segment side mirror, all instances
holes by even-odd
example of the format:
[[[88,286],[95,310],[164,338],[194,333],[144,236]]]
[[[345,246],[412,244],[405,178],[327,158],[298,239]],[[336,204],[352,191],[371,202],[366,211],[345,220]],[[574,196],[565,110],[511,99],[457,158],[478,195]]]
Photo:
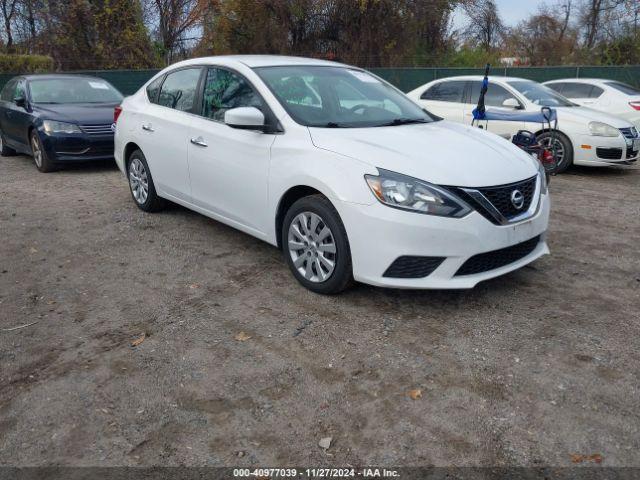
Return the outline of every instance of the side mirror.
[[[18,97],[14,98],[14,103],[19,107],[26,108],[26,98],[23,96]]]
[[[521,107],[520,103],[514,98],[509,98],[505,100],[504,100],[502,104],[503,107],[516,109],[520,109]]]
[[[240,129],[265,131],[266,127],[264,114],[258,109],[254,107],[238,107],[226,111],[224,117],[224,121],[229,127]]]

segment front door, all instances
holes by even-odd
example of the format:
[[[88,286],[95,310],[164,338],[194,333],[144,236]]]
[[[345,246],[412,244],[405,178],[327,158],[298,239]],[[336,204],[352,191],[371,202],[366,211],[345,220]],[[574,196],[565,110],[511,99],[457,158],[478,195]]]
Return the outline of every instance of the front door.
[[[207,71],[202,98],[201,116],[194,118],[191,126],[189,148],[189,166],[191,174],[191,188],[194,204],[214,214],[225,218],[233,223],[256,233],[265,233],[268,227],[267,219],[268,179],[271,147],[276,137],[259,131],[236,129],[224,124],[224,114],[228,109],[240,107],[256,107],[264,112],[266,108],[261,98],[246,79],[238,73],[223,68],[213,67]]]
[[[490,80],[485,98],[485,106],[492,110],[503,111],[509,113],[514,111],[515,109],[511,107],[506,107],[502,104],[509,99],[513,99],[520,103],[512,93],[502,86],[494,83],[493,84]],[[509,121],[492,120],[485,122],[480,120],[479,124],[485,127],[489,131],[498,135],[510,141],[517,132],[525,127],[525,122],[521,121]],[[473,117],[473,111],[477,106],[482,84],[481,80],[475,81],[470,81],[469,96],[464,110],[465,122],[470,124]]]

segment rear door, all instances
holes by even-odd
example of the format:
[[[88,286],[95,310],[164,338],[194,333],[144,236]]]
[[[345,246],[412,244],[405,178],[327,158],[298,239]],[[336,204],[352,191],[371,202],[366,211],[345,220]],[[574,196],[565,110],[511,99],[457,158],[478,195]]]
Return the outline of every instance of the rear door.
[[[432,85],[421,94],[419,103],[430,112],[447,120],[464,123],[464,101],[467,82],[463,80],[444,80]]]
[[[196,100],[202,69],[201,67],[189,67],[175,70],[167,74],[158,89],[156,85],[146,91],[150,104],[136,113],[133,128],[137,130],[136,135],[150,168],[157,190],[164,196],[190,202],[191,198],[188,158],[189,132],[197,104]]]
[[[501,110],[507,112],[514,112],[513,108],[503,106],[504,101],[512,98],[522,105],[515,95],[503,86],[490,81],[488,87],[485,97],[485,106],[489,107],[493,110]],[[521,121],[507,121],[491,120],[486,122],[480,122],[489,131],[510,140],[515,133],[525,127],[525,123]],[[469,81],[469,94],[465,105],[464,112],[465,122],[470,124],[473,118],[473,111],[477,106],[483,81],[477,80]]]

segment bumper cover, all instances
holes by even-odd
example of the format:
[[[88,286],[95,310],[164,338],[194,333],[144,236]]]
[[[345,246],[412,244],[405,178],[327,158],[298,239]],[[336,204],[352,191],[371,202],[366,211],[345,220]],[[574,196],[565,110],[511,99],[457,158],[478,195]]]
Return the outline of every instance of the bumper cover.
[[[549,194],[540,196],[540,205],[535,215],[523,221],[507,225],[495,225],[475,211],[461,219],[437,217],[394,209],[376,202],[370,205],[361,205],[339,202],[339,212],[345,225],[351,247],[354,277],[357,281],[383,287],[418,289],[460,289],[471,288],[481,281],[496,277],[517,269],[548,253],[546,237],[550,206]],[[512,263],[491,270],[469,275],[456,275],[465,262],[479,254],[507,248],[540,236],[531,252]],[[433,272],[424,278],[390,278],[383,275],[396,259],[403,256],[446,257]]]
[[[77,134],[72,134],[66,135],[62,134],[48,135],[42,132],[39,132],[43,147],[49,159],[54,162],[71,162],[114,159],[114,138],[113,134],[101,135]]]

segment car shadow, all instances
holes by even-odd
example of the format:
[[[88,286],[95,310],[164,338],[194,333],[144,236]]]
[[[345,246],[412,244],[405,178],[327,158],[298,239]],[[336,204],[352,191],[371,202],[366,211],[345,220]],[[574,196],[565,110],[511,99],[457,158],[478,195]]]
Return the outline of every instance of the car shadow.
[[[66,164],[58,168],[55,172],[60,173],[70,173],[74,174],[79,173],[99,173],[101,172],[119,170],[114,160],[99,160],[97,161],[86,161]]]
[[[574,165],[561,175],[569,175],[591,177],[622,177],[637,174],[640,170],[639,165],[625,166],[586,166]]]

